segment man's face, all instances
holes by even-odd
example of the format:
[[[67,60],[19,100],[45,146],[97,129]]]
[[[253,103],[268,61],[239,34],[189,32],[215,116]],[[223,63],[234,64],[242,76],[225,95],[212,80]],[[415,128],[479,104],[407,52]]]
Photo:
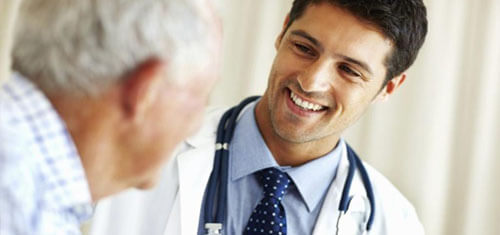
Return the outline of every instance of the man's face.
[[[276,43],[277,55],[273,64],[267,89],[262,100],[264,105],[266,114],[271,121],[273,132],[283,140],[293,143],[303,143],[317,141],[326,141],[331,144],[335,144],[343,130],[355,122],[374,100],[381,89],[386,73],[384,61],[392,48],[391,43],[371,25],[356,18],[348,12],[327,3],[310,5],[301,17],[295,20],[286,31],[281,34]]]
[[[135,131],[141,134],[134,138],[136,142],[134,148],[138,148],[129,166],[125,166],[126,172],[135,180],[131,185],[140,188],[148,188],[155,183],[159,170],[163,164],[170,156],[178,144],[196,131],[200,126],[210,93],[217,79],[218,74],[221,40],[221,31],[219,19],[214,13],[212,6],[200,6],[200,13],[205,20],[208,33],[205,38],[207,47],[203,58],[210,61],[202,65],[185,64],[179,73],[165,73],[166,77],[158,86],[161,90],[161,96],[153,102],[154,109],[149,110],[141,124],[140,129]],[[176,78],[171,76],[181,76]]]

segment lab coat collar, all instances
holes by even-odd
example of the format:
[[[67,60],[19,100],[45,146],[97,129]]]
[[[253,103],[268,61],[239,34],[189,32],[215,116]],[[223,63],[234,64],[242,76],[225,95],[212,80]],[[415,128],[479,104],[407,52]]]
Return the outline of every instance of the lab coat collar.
[[[222,116],[228,109],[220,106],[216,106],[214,107],[208,107],[205,111],[205,115],[203,123],[199,131],[185,140],[185,143],[192,147],[197,148],[204,145],[208,142],[214,144],[215,144],[216,133],[218,125]],[[246,109],[255,105],[261,99],[259,99],[249,104],[241,111],[239,116],[238,116],[237,120],[239,120]]]
[[[184,142],[191,147],[197,148],[206,144],[210,142],[211,143],[215,144],[215,138],[218,124],[221,117],[226,110],[226,109],[219,107],[211,107],[206,109],[203,124],[197,132],[193,135],[189,137]]]

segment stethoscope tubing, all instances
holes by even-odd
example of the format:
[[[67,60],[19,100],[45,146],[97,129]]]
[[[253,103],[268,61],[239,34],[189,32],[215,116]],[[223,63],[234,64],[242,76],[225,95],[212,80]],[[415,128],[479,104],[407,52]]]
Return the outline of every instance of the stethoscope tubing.
[[[254,96],[244,99],[239,105],[232,108],[223,115],[217,129],[216,146],[221,146],[215,152],[213,169],[208,183],[207,196],[207,202],[217,201],[215,199],[217,194],[219,195],[219,199],[216,204],[217,208],[215,218],[213,218],[214,212],[213,214],[214,205],[209,203],[205,203],[205,221],[213,223],[222,223],[225,217],[226,207],[226,203],[219,203],[221,202],[225,202],[227,198],[227,191],[228,183],[227,185],[229,157],[229,144],[234,134],[234,130],[236,126],[236,121],[242,109],[252,102],[261,97],[259,96]],[[217,193],[217,186],[219,186],[219,190]]]
[[[357,157],[355,157],[355,162],[359,170],[365,189],[370,205],[370,215],[366,225],[366,230],[370,230],[373,224],[375,212],[376,212],[375,199],[371,181],[365,168],[364,165],[359,157],[358,158],[352,149],[352,148],[348,147],[350,151],[351,151],[355,154],[350,154]]]
[[[204,217],[205,221],[213,223],[223,221],[220,217],[220,215],[216,215],[213,219],[214,214],[213,211],[214,205],[208,202],[215,202],[217,186],[218,183],[221,182],[220,177],[221,167],[222,149],[216,149],[215,153],[214,162],[213,168],[208,182],[207,194],[207,203],[205,203],[205,213]],[[224,121],[220,121],[218,126],[217,131],[216,143],[221,143],[223,139],[226,122]],[[221,120],[226,120],[235,108],[233,107],[222,116]]]

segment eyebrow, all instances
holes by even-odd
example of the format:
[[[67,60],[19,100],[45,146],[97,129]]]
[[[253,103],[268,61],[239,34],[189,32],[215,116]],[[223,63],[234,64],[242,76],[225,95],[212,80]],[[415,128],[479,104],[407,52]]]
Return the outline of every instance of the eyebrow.
[[[369,73],[371,75],[373,75],[373,73],[369,66],[365,63],[361,61],[355,59],[344,55],[336,55],[347,61],[350,63],[354,64],[359,66]]]
[[[291,35],[301,37],[309,41],[317,47],[323,52],[324,48],[322,44],[316,39],[312,36],[306,32],[302,30],[295,30],[291,32]],[[348,62],[359,66],[369,73],[370,75],[374,75],[370,67],[365,63],[361,61],[345,55],[340,54],[336,54],[336,56],[340,57]]]
[[[296,36],[301,37],[309,41],[321,50],[323,50],[324,49],[322,44],[316,39],[312,36],[306,32],[302,30],[295,30],[291,32],[291,34]]]

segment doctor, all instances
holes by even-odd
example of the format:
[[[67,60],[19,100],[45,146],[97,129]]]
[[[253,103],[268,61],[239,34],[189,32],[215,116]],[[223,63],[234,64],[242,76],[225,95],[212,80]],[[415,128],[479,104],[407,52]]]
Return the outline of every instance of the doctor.
[[[209,178],[213,169],[216,131],[224,110],[212,111],[200,132],[187,140],[167,167],[159,187],[148,193],[131,192],[100,204],[92,230],[94,235],[101,234],[207,234],[206,224],[215,216],[206,209],[224,205],[222,234],[317,234],[424,234],[423,229],[412,206],[390,182],[374,169],[364,163],[371,190],[367,190],[362,174],[357,170],[349,187],[345,212],[339,209],[352,163],[348,159],[353,153],[341,135],[350,126],[373,104],[388,98],[406,80],[405,72],[414,61],[427,33],[426,9],[421,0],[399,0],[395,1],[367,0],[346,1],[338,0],[296,0],[275,43],[277,53],[270,74],[268,86],[262,98],[245,106],[236,122],[232,140],[228,146],[229,156],[226,181],[217,181],[227,185],[227,199],[214,201],[209,196]],[[217,149],[224,152],[224,145],[218,145]],[[374,192],[371,200],[368,192]]]

